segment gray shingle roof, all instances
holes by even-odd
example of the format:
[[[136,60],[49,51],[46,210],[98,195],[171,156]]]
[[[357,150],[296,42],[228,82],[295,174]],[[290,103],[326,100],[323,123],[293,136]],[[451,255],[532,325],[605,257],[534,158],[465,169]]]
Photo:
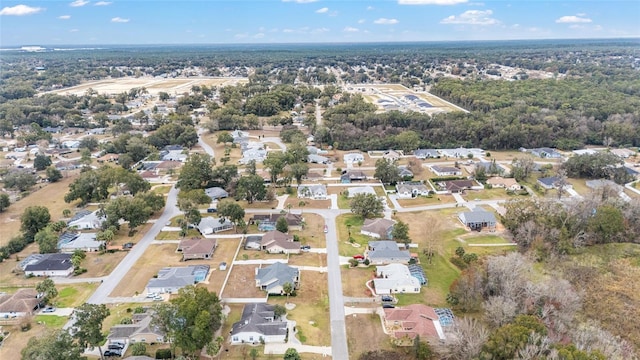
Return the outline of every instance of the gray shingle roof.
[[[280,262],[277,262],[272,265],[257,270],[256,278],[261,286],[266,286],[266,290],[269,291],[274,288],[288,283],[295,284],[299,276],[299,269],[292,267]]]
[[[256,332],[266,336],[277,335],[286,335],[287,329],[287,323],[283,321],[274,321],[274,306],[264,303],[255,303],[251,304],[245,304],[241,320],[233,324],[231,334],[234,335],[245,332]]]

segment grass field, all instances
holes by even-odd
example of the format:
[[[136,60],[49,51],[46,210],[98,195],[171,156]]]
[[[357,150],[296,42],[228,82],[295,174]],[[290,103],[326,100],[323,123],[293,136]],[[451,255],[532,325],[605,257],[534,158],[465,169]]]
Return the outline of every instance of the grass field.
[[[508,244],[510,243],[501,236],[493,235],[471,235],[469,236],[460,237],[468,244]]]
[[[467,201],[472,201],[477,199],[480,200],[499,200],[512,198],[513,196],[508,195],[504,189],[500,188],[494,188],[496,189],[473,190],[466,190],[462,197]]]
[[[362,268],[358,267],[354,268],[348,268],[348,266],[341,266],[341,275],[343,287],[343,292],[345,296],[356,297],[367,297],[372,295],[365,284],[374,277],[375,266],[371,266],[367,268]]]
[[[37,315],[33,318],[36,323],[45,325],[46,327],[54,329],[63,327],[69,319],[63,316],[49,315]]]
[[[425,196],[421,196],[411,199],[397,199],[398,203],[404,208],[408,208],[422,206],[443,204],[452,203],[456,202],[453,196],[447,195],[436,195],[429,197]]]
[[[336,224],[338,228],[339,254],[343,256],[352,256],[358,254],[362,254],[364,250],[371,238],[365,235],[359,234],[364,221],[360,216],[353,214],[344,214],[336,217]],[[360,247],[354,247],[349,241],[349,231],[355,243],[360,245]]]
[[[62,285],[57,285],[58,295],[54,300],[54,305],[61,308],[77,307],[81,305],[85,302],[98,286],[98,283],[77,283],[79,284]]]
[[[0,246],[6,245],[11,238],[19,234],[21,225],[20,218],[25,209],[30,206],[43,205],[43,201],[46,200],[46,205],[50,212],[52,221],[56,221],[62,217],[62,213],[64,209],[69,209],[73,211],[76,205],[65,203],[63,198],[68,191],[68,187],[75,177],[62,178],[59,182],[46,184],[36,184],[29,195],[10,205],[4,212],[0,213]]]

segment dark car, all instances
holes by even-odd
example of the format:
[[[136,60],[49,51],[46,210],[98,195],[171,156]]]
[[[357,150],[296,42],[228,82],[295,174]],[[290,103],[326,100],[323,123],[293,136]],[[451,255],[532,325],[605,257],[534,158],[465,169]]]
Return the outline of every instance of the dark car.
[[[394,308],[396,307],[392,304],[383,304],[382,307],[385,308]]]
[[[215,208],[208,208],[207,211],[207,213],[216,213],[217,211],[217,209]]]
[[[384,302],[392,302],[394,301],[393,297],[384,295],[381,298],[381,300]]]
[[[112,343],[108,345],[108,349],[114,351],[112,350],[119,351],[123,349],[124,349],[124,344],[118,343]]]
[[[119,357],[122,355],[120,351],[112,350],[107,350],[102,354],[106,357]]]
[[[131,242],[127,242],[129,243],[126,243],[122,245],[122,249],[131,249],[134,245],[135,244]]]

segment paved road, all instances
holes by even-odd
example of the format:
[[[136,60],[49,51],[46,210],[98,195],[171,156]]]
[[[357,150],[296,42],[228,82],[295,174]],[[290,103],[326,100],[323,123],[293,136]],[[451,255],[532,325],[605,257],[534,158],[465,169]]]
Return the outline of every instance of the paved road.
[[[87,303],[97,304],[104,303],[107,299],[110,293],[111,293],[143,254],[147,248],[154,240],[157,235],[171,218],[181,214],[176,205],[178,190],[173,186],[169,192],[164,210],[159,219],[155,222],[151,228],[123,259],[118,265],[96,290],[88,300]]]
[[[215,158],[215,155],[213,150],[207,143],[202,140],[202,135],[204,134],[205,130],[201,129],[199,129],[198,134],[198,143],[205,151],[205,152],[213,158]]]

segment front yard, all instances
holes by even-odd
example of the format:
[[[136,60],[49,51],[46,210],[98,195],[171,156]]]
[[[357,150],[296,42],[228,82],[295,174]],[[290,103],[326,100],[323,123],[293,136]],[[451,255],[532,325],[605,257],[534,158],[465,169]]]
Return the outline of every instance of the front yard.
[[[339,254],[342,256],[348,256],[350,257],[354,255],[363,253],[371,238],[365,235],[359,234],[364,221],[360,216],[353,214],[343,214],[336,218],[338,237]],[[354,242],[350,243],[349,238],[349,233]]]

